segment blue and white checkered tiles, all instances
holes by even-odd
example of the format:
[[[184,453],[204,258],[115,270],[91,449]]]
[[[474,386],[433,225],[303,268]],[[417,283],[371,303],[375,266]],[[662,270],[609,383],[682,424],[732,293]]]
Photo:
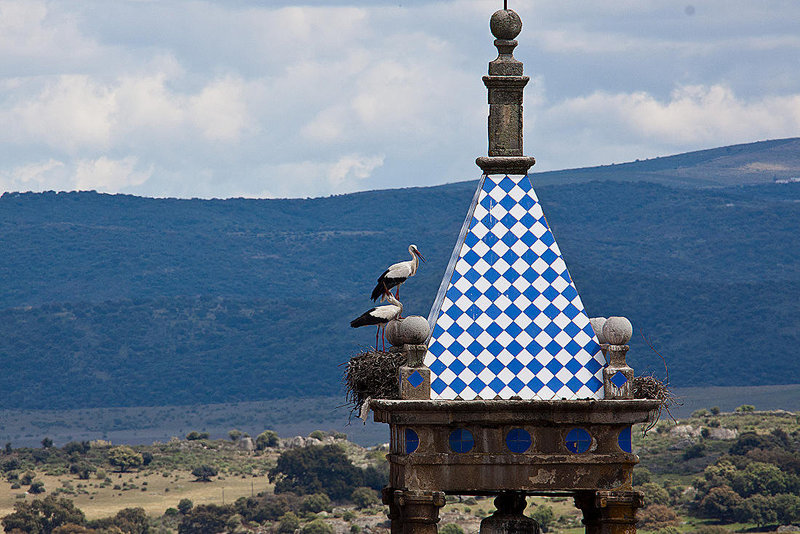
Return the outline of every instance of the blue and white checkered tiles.
[[[433,399],[555,399],[603,398],[602,370],[605,360],[559,249],[548,226],[537,198],[526,176],[489,175],[485,178],[446,291],[442,297],[425,361],[431,372],[431,395]]]

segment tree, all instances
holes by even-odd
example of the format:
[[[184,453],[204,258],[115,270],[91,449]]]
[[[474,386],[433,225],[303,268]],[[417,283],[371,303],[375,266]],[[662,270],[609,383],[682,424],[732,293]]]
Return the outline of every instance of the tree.
[[[531,512],[531,518],[537,522],[543,532],[548,532],[555,519],[555,515],[552,508],[547,505],[539,505]]]
[[[28,493],[35,495],[40,494],[45,492],[44,482],[40,481],[33,481],[28,489]]]
[[[677,515],[673,510],[662,504],[650,504],[638,512],[637,517],[639,518],[638,527],[647,527],[653,530],[678,523],[679,519]]]
[[[752,405],[741,405],[735,409],[736,412],[741,413],[746,413],[755,411],[755,407]]]
[[[736,518],[741,521],[751,522],[755,523],[759,526],[763,526],[777,522],[778,516],[775,506],[774,498],[768,496],[756,494],[751,496],[744,500],[740,509],[736,515]]]
[[[181,521],[178,527],[178,534],[202,534],[217,533],[225,531],[228,518],[232,515],[232,511],[229,506],[207,505],[199,505],[182,517]]]
[[[182,514],[188,513],[193,507],[193,503],[190,499],[186,498],[182,498],[179,502],[177,506],[178,511]]]
[[[70,523],[82,526],[85,522],[85,517],[82,511],[76,508],[71,500],[53,495],[49,495],[43,499],[36,499],[30,502],[15,503],[13,512],[2,519],[2,524],[6,532],[10,532],[16,529],[26,533],[37,534],[51,534],[56,527]]]
[[[380,500],[376,492],[370,488],[362,486],[354,489],[351,495],[351,500],[356,506],[356,507],[361,509],[368,508],[379,503]]]
[[[304,525],[301,530],[301,534],[334,534],[334,530],[332,526],[320,519],[315,519]]]
[[[237,429],[233,429],[228,432],[228,435],[231,440],[232,441],[236,442],[240,440],[242,436],[242,432]]]
[[[192,441],[205,439],[209,439],[210,436],[208,432],[191,431],[186,435],[185,440]]]
[[[458,525],[454,523],[447,523],[439,528],[439,534],[464,534],[464,530]]]
[[[276,467],[269,471],[269,480],[275,483],[275,493],[293,492],[300,495],[316,493],[326,493],[332,500],[346,500],[352,492],[352,488],[363,485],[363,471],[354,466],[341,447],[337,445],[327,445],[325,446],[312,446],[288,450],[283,453],[278,459]]]
[[[120,472],[124,472],[131,468],[137,467],[143,464],[143,459],[142,455],[133,450],[131,447],[125,446],[119,446],[113,448],[108,451],[108,460],[111,465],[118,468]]]
[[[271,448],[277,446],[279,442],[278,434],[274,431],[270,430],[266,430],[258,435],[256,439],[256,446],[257,450],[263,450],[267,448]]]
[[[84,441],[80,442],[76,441],[71,441],[64,445],[63,450],[66,454],[71,455],[81,455],[87,453],[90,449],[90,445],[88,441]]]
[[[658,484],[653,482],[648,482],[639,487],[644,494],[644,500],[646,507],[653,504],[666,505],[670,505],[670,499],[668,491]]]
[[[44,437],[41,442],[42,448],[46,448],[45,449],[53,447],[53,440],[48,437]]]
[[[290,511],[280,517],[278,528],[277,530],[278,534],[293,534],[299,527],[300,522],[298,516]]]
[[[712,488],[700,503],[700,510],[707,516],[725,522],[735,522],[735,516],[739,511],[744,500],[730,487],[726,485],[716,487]]]
[[[218,471],[215,467],[205,464],[204,464],[197,467],[192,470],[192,475],[197,477],[196,481],[206,482],[210,482],[211,478],[217,475]]]
[[[331,500],[325,493],[318,493],[316,494],[308,495],[303,500],[301,506],[301,511],[305,512],[318,513],[324,511],[332,512]]]

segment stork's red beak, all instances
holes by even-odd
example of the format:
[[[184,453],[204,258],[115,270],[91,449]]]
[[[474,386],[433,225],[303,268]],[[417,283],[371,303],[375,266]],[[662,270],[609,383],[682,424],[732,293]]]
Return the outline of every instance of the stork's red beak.
[[[414,251],[417,256],[424,262],[426,261],[425,259],[422,255],[418,249]]]

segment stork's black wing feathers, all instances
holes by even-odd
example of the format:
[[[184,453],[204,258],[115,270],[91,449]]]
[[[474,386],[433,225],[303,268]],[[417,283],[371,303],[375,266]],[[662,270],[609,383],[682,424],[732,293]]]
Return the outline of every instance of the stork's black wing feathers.
[[[377,317],[370,315],[370,314],[377,309],[377,306],[367,311],[357,318],[350,322],[350,326],[354,328],[363,326],[381,324],[387,322]]]
[[[388,268],[379,278],[375,287],[372,291],[371,298],[373,301],[377,301],[383,294],[383,293],[400,284],[406,280],[406,278],[391,278],[387,277],[389,270]]]

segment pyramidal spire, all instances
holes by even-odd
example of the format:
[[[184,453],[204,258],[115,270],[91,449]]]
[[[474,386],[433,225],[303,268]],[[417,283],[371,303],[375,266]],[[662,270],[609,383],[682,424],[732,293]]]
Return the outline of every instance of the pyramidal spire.
[[[516,12],[503,8],[492,15],[490,25],[499,54],[489,65],[489,75],[483,78],[489,94],[489,154],[476,160],[483,173],[428,319],[432,332],[424,362],[431,371],[431,395],[433,399],[574,399],[603,397],[602,370],[605,360],[579,296],[526,173],[536,160],[522,154],[522,91],[530,78],[523,76],[523,65],[512,56],[523,24]]]

